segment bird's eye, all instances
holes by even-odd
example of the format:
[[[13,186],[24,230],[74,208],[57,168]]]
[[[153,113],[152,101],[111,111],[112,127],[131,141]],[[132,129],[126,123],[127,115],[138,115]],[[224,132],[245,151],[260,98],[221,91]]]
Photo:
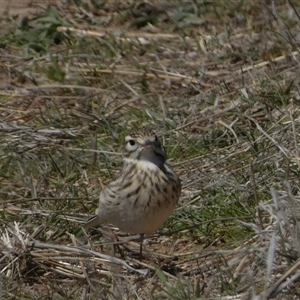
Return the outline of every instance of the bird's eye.
[[[135,145],[135,141],[131,139],[130,138],[129,143],[132,147],[133,146]]]

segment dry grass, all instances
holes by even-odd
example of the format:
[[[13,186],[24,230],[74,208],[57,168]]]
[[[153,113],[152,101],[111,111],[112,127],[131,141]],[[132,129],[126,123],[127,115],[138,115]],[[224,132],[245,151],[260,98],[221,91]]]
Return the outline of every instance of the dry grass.
[[[129,1],[76,1],[61,1],[55,6],[44,8],[41,15],[21,19],[9,13],[0,20],[8,32],[0,38],[0,199],[1,203],[0,256],[0,299],[296,299],[300,297],[299,278],[300,238],[298,225],[300,202],[299,179],[299,33],[300,16],[295,0],[258,3],[254,1],[184,2],[152,1],[148,3]],[[143,126],[151,126],[162,136],[170,162],[182,178],[183,188],[179,206],[161,230],[145,241],[146,257],[142,262],[135,259],[138,248],[137,240],[113,229],[119,235],[122,254],[116,252],[107,235],[106,227],[86,232],[80,226],[95,209],[99,192],[117,173],[121,166],[120,146],[126,133]]]

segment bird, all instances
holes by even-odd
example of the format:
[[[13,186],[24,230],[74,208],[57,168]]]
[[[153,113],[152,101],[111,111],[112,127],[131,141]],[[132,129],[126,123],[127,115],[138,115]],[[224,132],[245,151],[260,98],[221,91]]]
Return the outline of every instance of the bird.
[[[172,213],[176,207],[181,193],[181,181],[179,177],[167,162],[166,155],[154,130],[146,128],[143,128],[132,133],[125,137],[123,167],[115,179],[108,184],[100,193],[99,204],[95,215],[84,224],[84,228],[94,227],[106,222],[115,225],[122,231],[127,233],[140,235],[140,247],[139,251],[140,259],[142,258],[142,247],[144,235],[151,235],[159,229]]]

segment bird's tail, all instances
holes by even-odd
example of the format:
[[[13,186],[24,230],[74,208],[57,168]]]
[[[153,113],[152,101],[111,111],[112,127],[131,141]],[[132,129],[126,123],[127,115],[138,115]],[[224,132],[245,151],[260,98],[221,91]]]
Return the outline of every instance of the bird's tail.
[[[82,226],[85,228],[86,228],[94,227],[100,224],[102,222],[99,220],[99,216],[97,215],[94,216],[88,219],[86,223]]]

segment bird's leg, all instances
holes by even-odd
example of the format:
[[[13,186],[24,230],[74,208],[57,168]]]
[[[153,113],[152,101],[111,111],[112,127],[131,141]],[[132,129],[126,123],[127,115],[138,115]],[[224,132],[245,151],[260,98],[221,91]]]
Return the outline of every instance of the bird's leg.
[[[144,236],[144,234],[140,234],[140,261],[142,261],[142,251]]]
[[[115,254],[117,248],[122,258],[124,257],[123,251],[121,249],[118,243],[119,241],[118,236],[114,233],[110,227],[108,222],[107,221],[107,226],[109,231],[111,235],[111,241],[113,242],[114,254]]]

